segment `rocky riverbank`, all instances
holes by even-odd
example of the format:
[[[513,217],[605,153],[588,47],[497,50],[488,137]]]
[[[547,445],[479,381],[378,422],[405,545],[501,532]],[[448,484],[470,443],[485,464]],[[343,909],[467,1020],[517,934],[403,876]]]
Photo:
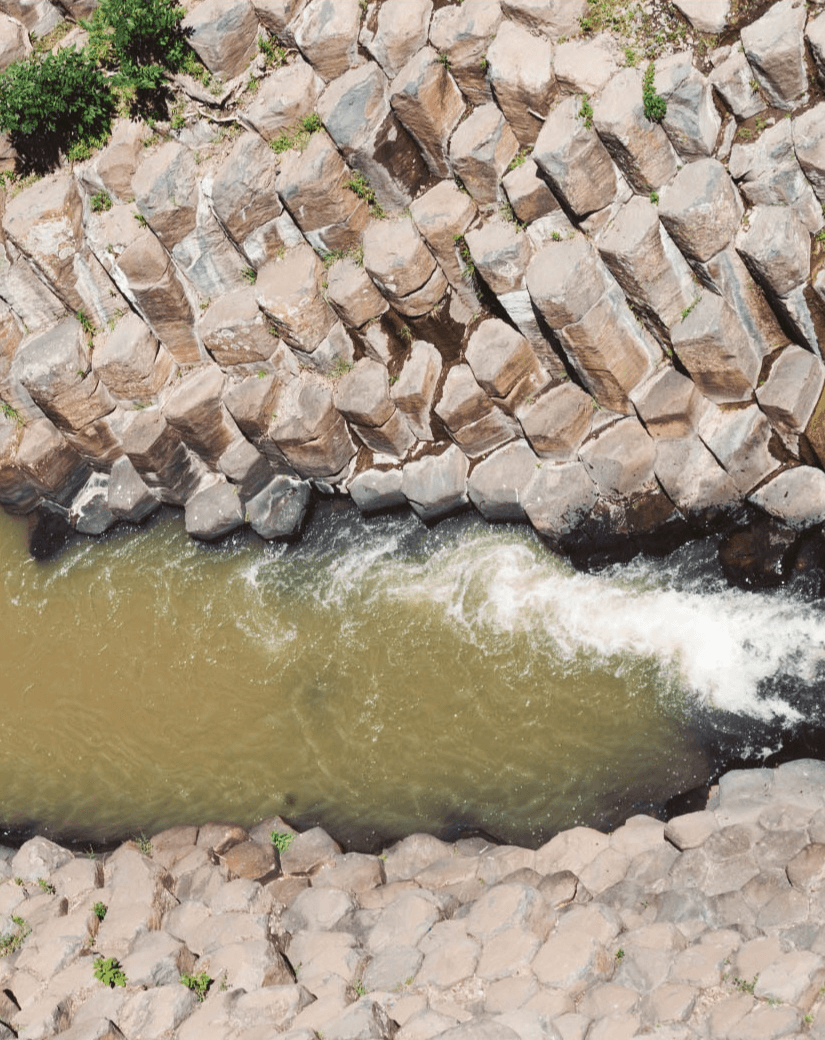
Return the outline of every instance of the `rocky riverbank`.
[[[247,523],[263,538],[296,536],[315,494],[347,494],[366,513],[408,504],[426,522],[472,505],[490,520],[527,520],[556,547],[584,558],[654,542],[665,547],[713,524],[757,528],[728,554],[732,574],[767,554],[767,579],[823,563],[825,370],[818,339],[825,297],[825,121],[825,13],[802,1],[626,4],[521,0],[383,0],[200,0],[186,5],[189,41],[204,65],[206,83],[178,76],[169,123],[119,122],[108,145],[89,160],[3,190],[0,271],[0,503],[17,512],[48,508],[84,533],[99,533],[118,521],[140,522],[162,502],[182,506],[190,534],[211,540]],[[94,8],[94,0],[6,0],[0,22],[3,64],[28,52],[32,36],[68,27],[57,47],[83,42],[73,20]],[[656,119],[645,113],[652,92],[661,99]],[[653,85],[642,75],[653,58]]]
[[[226,824],[173,828],[99,858],[78,856],[40,837],[4,854],[1,862],[0,1035],[36,1039],[57,1034],[69,1040],[230,1040],[284,1036],[292,1040],[430,1040],[624,1040],[644,1036],[681,1040],[771,1040],[825,1036],[825,764],[805,759],[770,770],[734,771],[723,776],[704,810],[662,821],[635,816],[610,835],[582,827],[561,833],[537,850],[492,845],[478,838],[449,843],[414,834],[377,855],[345,853],[319,828],[296,834],[278,817],[248,830]]]

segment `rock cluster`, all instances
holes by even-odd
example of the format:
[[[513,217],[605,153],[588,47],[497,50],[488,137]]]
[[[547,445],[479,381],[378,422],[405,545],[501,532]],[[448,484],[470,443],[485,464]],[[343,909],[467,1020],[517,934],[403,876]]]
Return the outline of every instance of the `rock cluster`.
[[[734,771],[723,776],[704,810],[668,820],[636,815],[610,835],[581,826],[559,834],[537,850],[467,839],[450,844],[420,833],[406,838],[377,855],[346,853],[319,827],[297,834],[278,817],[248,830],[229,824],[175,827],[100,858],[80,857],[39,836],[0,857],[0,981],[0,1036],[76,1040],[225,1040],[283,1036],[291,1040],[585,1040],[621,1040],[649,1036],[671,1040],[775,1040],[825,1036],[825,909],[825,765],[804,759],[772,770]],[[96,980],[95,962],[113,958],[123,985]]]
[[[586,552],[616,538],[677,537],[720,519],[782,521],[798,533],[822,525],[825,376],[819,341],[825,306],[825,146],[820,81],[825,82],[825,15],[797,0],[778,0],[747,25],[727,1],[675,5],[697,33],[719,32],[738,18],[739,42],[700,54],[673,47],[655,62],[655,86],[668,107],[661,124],[644,114],[642,71],[610,32],[590,32],[587,3],[481,0],[433,5],[432,0],[231,0],[188,3],[189,40],[218,85],[213,94],[183,77],[191,101],[184,117],[159,135],[125,120],[93,159],[5,193],[0,244],[0,504],[20,513],[43,505],[92,535],[121,520],[140,522],[161,502],[183,507],[190,534],[211,540],[247,523],[265,539],[298,534],[313,494],[343,494],[368,513],[407,503],[428,522],[473,503],[487,518],[527,520],[558,549]],[[20,57],[62,13],[52,1],[2,4],[0,62]],[[287,61],[269,69],[256,41],[268,33],[288,50]],[[62,4],[74,18],[95,4]]]

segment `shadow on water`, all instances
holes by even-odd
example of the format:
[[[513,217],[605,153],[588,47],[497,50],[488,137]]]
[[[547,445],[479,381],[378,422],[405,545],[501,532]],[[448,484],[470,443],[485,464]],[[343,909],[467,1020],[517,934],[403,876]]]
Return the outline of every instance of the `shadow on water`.
[[[449,841],[472,835],[536,847],[562,828],[583,823],[609,831],[637,812],[665,817],[704,806],[708,787],[726,769],[767,765],[799,757],[825,758],[825,610],[804,587],[750,593],[730,588],[721,572],[713,538],[689,543],[662,560],[642,557],[586,575],[551,556],[526,526],[489,526],[470,514],[427,528],[408,513],[366,519],[339,500],[321,501],[301,543],[269,546],[245,531],[214,545],[194,544],[184,536],[179,511],[163,510],[138,531],[124,524],[97,540],[77,537],[52,515],[40,514],[29,535],[35,574],[12,554],[6,589],[25,588],[3,623],[11,640],[30,639],[57,659],[50,670],[23,655],[9,662],[8,681],[24,687],[0,739],[9,748],[9,733],[29,740],[37,754],[0,778],[8,796],[0,801],[3,841],[14,845],[39,832],[78,849],[105,848],[144,830],[218,816],[246,823],[277,813],[298,827],[321,825],[350,849],[373,851],[413,830],[428,830]],[[61,748],[35,727],[47,704],[66,719]],[[19,774],[24,768],[41,777],[36,808]],[[109,697],[127,702],[132,716],[123,730]]]

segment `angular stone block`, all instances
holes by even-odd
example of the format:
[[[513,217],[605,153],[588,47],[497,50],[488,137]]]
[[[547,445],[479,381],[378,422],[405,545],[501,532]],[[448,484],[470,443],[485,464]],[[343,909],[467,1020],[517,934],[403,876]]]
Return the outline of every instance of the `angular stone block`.
[[[638,420],[632,417],[628,417],[594,434],[582,447],[580,457],[591,478],[604,496],[608,495],[629,498],[654,479],[655,443]]]
[[[710,72],[709,81],[724,103],[738,119],[747,119],[762,111],[765,106],[758,88],[758,84],[743,52],[735,48],[728,57]]]
[[[576,216],[582,218],[609,205],[615,198],[618,186],[614,165],[610,156],[600,138],[593,128],[588,129],[581,114],[581,101],[577,98],[566,98],[550,112],[539,134],[532,154],[537,165],[548,178],[554,190]]]
[[[90,163],[91,174],[111,196],[115,202],[124,203],[131,202],[134,198],[132,180],[144,150],[144,141],[147,135],[145,127],[140,123],[129,120],[116,123],[109,143]],[[85,182],[86,176],[85,171],[81,176]]]
[[[464,95],[471,104],[482,105],[491,100],[492,95],[487,75],[486,53],[491,40],[495,37],[502,18],[500,0],[476,0],[471,4],[446,5],[433,12],[430,28],[430,42],[439,54],[446,54],[450,62],[450,71]]]
[[[626,296],[658,332],[665,333],[697,296],[692,273],[687,263],[667,235],[659,221],[657,208],[648,200],[636,194],[619,212],[599,238],[597,244],[600,255],[621,286]]]
[[[390,397],[388,373],[386,367],[365,357],[356,364],[354,368],[340,379],[334,390],[334,400],[336,408],[351,422],[367,426],[381,426],[389,419],[395,410],[395,406]]]
[[[807,281],[810,272],[811,252],[811,241],[809,232],[789,207],[777,206],[757,206],[749,215],[747,228],[743,228],[736,237],[736,248],[754,278],[768,294],[770,298],[785,296]]]
[[[325,0],[311,0],[289,26],[297,45],[306,59],[327,83],[361,62],[358,52],[358,38],[361,16],[358,0],[336,0],[334,5]]]
[[[731,9],[731,0],[673,0],[674,4],[696,30],[701,33],[717,34],[722,32],[728,25]]]
[[[565,382],[549,389],[538,395],[534,401],[527,400],[518,411],[517,416],[525,436],[538,456],[556,461],[567,461],[576,458],[579,447],[590,432],[595,412],[595,405],[591,396],[572,382]]]
[[[684,514],[689,517],[700,515],[706,511],[724,509],[739,501],[740,495],[730,477],[699,438],[691,436],[683,438],[661,439],[656,441],[655,474],[667,495]]]
[[[249,286],[220,297],[204,312],[199,323],[199,331],[203,344],[218,364],[224,366],[261,362],[267,360],[274,352],[278,342],[257,304],[255,287]]]
[[[557,91],[557,87],[553,64],[553,49],[546,41],[534,35],[524,26],[504,20],[486,52],[488,75],[496,101],[521,145],[534,145],[541,128],[541,119],[531,114],[531,110],[543,117],[548,111]]]
[[[464,268],[457,248],[457,238],[463,235],[476,217],[477,207],[469,195],[460,191],[453,181],[442,181],[411,203],[410,210],[414,222],[459,297],[474,311],[479,307],[473,291],[464,275]]]
[[[524,495],[523,506],[531,523],[542,536],[552,539],[557,539],[571,533],[585,521],[598,501],[598,490],[580,461],[556,464],[545,462],[537,469]]]
[[[527,159],[522,163],[506,173],[502,180],[502,185],[514,214],[520,223],[527,225],[560,209],[559,202],[544,180],[538,173],[538,168],[533,159]]]
[[[716,159],[703,159],[685,166],[662,192],[659,208],[661,219],[670,235],[685,255],[700,261],[706,261],[728,245],[739,226],[743,209],[738,193],[726,170]]]
[[[309,0],[253,0],[253,6],[261,23],[273,37],[283,38],[289,45],[294,46],[294,39],[289,31],[289,25],[307,4]]]
[[[761,86],[772,105],[790,112],[807,102],[808,86],[803,32],[807,17],[805,8],[792,0],[778,0],[759,19],[743,27],[740,35],[745,54]]]
[[[810,17],[805,30],[805,37],[808,42],[818,78],[820,83],[825,82],[825,17],[821,14],[815,17]]]
[[[523,502],[527,488],[534,476],[540,460],[523,440],[506,445],[492,453],[474,468],[468,483],[469,498],[486,520],[493,521],[521,521],[526,519]]]
[[[250,0],[203,0],[189,11],[181,24],[187,35],[187,41],[212,74],[225,80],[231,79],[244,71],[257,53],[258,19]]]
[[[318,111],[330,136],[348,163],[366,177],[380,205],[390,212],[400,210],[409,204],[428,175],[426,164],[417,146],[401,124],[390,106],[388,81],[376,63],[370,62],[348,72],[331,83],[318,101]],[[379,16],[388,9],[386,4],[379,9]]]
[[[130,313],[121,319],[102,344],[97,345],[92,356],[92,368],[108,389],[121,398],[146,401],[156,396],[172,377],[177,367],[169,352],[161,346],[146,324],[136,314]]]
[[[217,468],[237,489],[242,498],[247,499],[259,493],[272,478],[273,470],[267,458],[243,437],[237,437],[218,459]]]
[[[757,405],[741,409],[712,409],[707,412],[700,423],[699,432],[701,438],[727,472],[740,493],[747,494],[779,468],[780,463],[772,454],[769,448],[772,431],[770,424]]]
[[[218,540],[244,524],[244,513],[241,501],[234,486],[225,481],[220,481],[195,494],[187,500],[185,510],[185,523],[187,532],[190,536],[206,541]]]
[[[525,275],[533,255],[533,246],[530,238],[509,222],[501,218],[494,218],[466,233],[465,238],[475,269],[492,291],[501,297],[525,287]]]
[[[645,117],[642,99],[642,75],[637,69],[627,68],[613,78],[593,105],[593,121],[600,137],[619,168],[635,191],[644,195],[659,189],[673,177],[677,168],[677,157],[662,127]]]
[[[425,47],[407,62],[390,84],[390,103],[400,121],[417,144],[432,174],[440,179],[450,176],[448,157],[448,141],[460,119],[465,107],[461,93],[449,72],[431,47]]]
[[[160,500],[144,482],[127,456],[123,456],[113,463],[108,486],[108,507],[116,518],[134,523],[140,523],[160,507]]]
[[[153,409],[133,413],[129,423],[122,435],[123,451],[147,485],[158,492],[162,501],[182,506],[197,489],[205,473],[204,464],[186,448],[177,432],[166,421],[160,411]]]
[[[825,378],[825,366],[820,359],[809,351],[795,345],[788,345],[772,365],[767,380],[757,389],[756,394],[759,405],[774,425],[796,435],[804,431],[820,398]]]
[[[575,38],[559,44],[555,51],[555,72],[559,87],[563,92],[579,95],[585,94],[589,96],[597,94],[603,89],[618,70],[617,54],[611,43],[610,37],[600,35],[594,38]]]
[[[820,203],[825,202],[825,131],[823,127],[823,117],[825,117],[825,102],[814,106],[792,121],[792,137],[794,150],[802,170],[812,186]],[[825,29],[825,18],[822,25]]]
[[[225,376],[217,365],[212,364],[188,373],[178,380],[163,405],[163,414],[168,423],[178,432],[186,444],[212,465],[216,465],[219,458],[238,436],[237,428],[222,406],[222,396],[225,384]]]
[[[116,523],[117,519],[109,508],[108,501],[109,476],[101,473],[92,473],[87,481],[74,497],[68,510],[68,521],[79,533],[94,536],[102,534]]]
[[[43,418],[29,423],[23,428],[16,454],[16,463],[20,470],[37,490],[50,500],[67,506],[74,495],[85,482],[89,474],[89,468],[49,419]]]
[[[720,296],[703,290],[699,301],[685,318],[671,328],[671,339],[674,350],[702,393],[713,402],[720,403],[748,400],[751,396],[760,372],[761,359],[752,342],[740,324],[734,311]]]
[[[794,144],[794,134],[790,120],[783,119],[765,130],[757,141],[751,144],[735,144],[732,150],[729,163],[730,176],[737,182],[744,197],[750,205],[788,205],[811,232],[815,232],[824,224],[821,206],[797,159]]]
[[[496,105],[491,103],[475,109],[469,117],[459,125],[450,142],[450,159],[453,169],[473,198],[480,203],[494,203],[499,195],[499,184],[511,161],[518,152],[519,143]]]
[[[390,469],[371,469],[360,472],[348,483],[347,490],[361,513],[369,514],[392,509],[406,504],[407,501],[401,490],[403,471],[399,467]]]
[[[478,383],[493,401],[511,415],[527,400],[535,397],[548,381],[547,375],[542,369],[530,344],[518,331],[499,319],[489,318],[481,323],[472,334],[465,352],[465,357]]]
[[[502,8],[504,15],[535,33],[539,33],[552,39],[575,35],[580,32],[580,21],[588,12],[587,0],[502,0]]]
[[[404,466],[402,481],[402,492],[418,516],[425,521],[434,521],[466,507],[468,503],[467,489],[468,459],[454,444],[441,454],[428,456]]]
[[[749,496],[749,500],[767,513],[795,530],[803,530],[825,522],[825,474],[820,470],[806,465],[784,471],[773,478]]]
[[[195,229],[199,197],[199,172],[191,150],[178,142],[168,141],[146,157],[136,171],[132,183],[137,209],[169,251]]]
[[[662,125],[679,156],[687,162],[714,155],[722,119],[715,107],[710,81],[692,65],[689,55],[682,53],[662,59],[656,65],[656,88],[667,103],[667,110]]]
[[[708,405],[707,399],[703,397],[692,380],[681,374],[669,365],[665,365],[630,395],[638,414],[652,437],[678,438],[686,437],[696,432],[698,424]]]
[[[344,420],[334,406],[332,390],[325,380],[302,373],[301,377],[291,380],[283,389],[278,402],[278,410],[273,416],[267,435],[277,446],[298,474],[306,478],[338,479],[357,451]]]
[[[364,268],[387,299],[403,313],[408,313],[404,303],[430,282],[434,275],[440,273],[438,265],[411,220],[403,219],[395,221],[373,221],[363,235]],[[442,277],[444,290],[447,281]]]
[[[427,44],[433,5],[432,0],[387,0],[378,7],[374,20],[368,17],[360,33],[360,42],[381,67],[386,77],[392,79],[411,58]]]
[[[414,341],[411,347],[410,354],[403,366],[396,382],[391,388],[392,399],[403,415],[416,438],[429,441],[434,439],[430,423],[430,414],[443,364],[440,353],[433,345],[422,341]]]
[[[291,346],[309,352],[315,349],[328,333],[337,318],[322,296],[323,264],[315,251],[308,244],[290,249],[283,257],[269,263],[260,271],[255,287],[258,306],[275,325],[284,341]]]
[[[260,89],[244,113],[248,122],[268,142],[277,139],[281,133],[297,126],[300,120],[314,111],[324,87],[324,82],[311,65],[299,58],[275,70],[262,80]]]
[[[359,329],[388,310],[388,305],[365,270],[352,257],[346,257],[335,262],[327,271],[327,296],[330,304],[345,323],[352,328]]]
[[[311,499],[311,489],[307,483],[283,476],[277,476],[264,489],[246,503],[246,515],[250,524],[259,536],[268,540],[276,538],[284,539],[296,537],[300,532],[306,517]]]
[[[462,364],[451,368],[443,385],[441,396],[434,411],[444,424],[452,438],[465,454],[472,458],[478,457],[512,440],[516,434],[502,411],[495,406],[476,381],[469,366]]]

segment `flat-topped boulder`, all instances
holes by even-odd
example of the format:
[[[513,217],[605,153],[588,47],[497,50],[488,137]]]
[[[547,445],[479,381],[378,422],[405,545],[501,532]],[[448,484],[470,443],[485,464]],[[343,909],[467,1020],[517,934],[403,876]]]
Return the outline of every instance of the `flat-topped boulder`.
[[[404,466],[401,491],[421,520],[432,521],[465,508],[468,504],[467,479],[469,464],[467,457],[454,444],[440,455],[427,455]]]
[[[762,89],[773,106],[790,111],[805,104],[808,96],[808,85],[803,31],[806,23],[806,8],[793,0],[778,0],[760,18],[741,29],[741,41],[746,56]]]
[[[496,101],[521,145],[533,145],[541,128],[541,120],[548,111],[557,91],[557,87],[553,64],[553,47],[545,40],[532,34],[528,28],[513,21],[504,20],[486,50],[487,71]]]
[[[334,5],[324,0],[311,0],[293,19],[288,27],[296,44],[305,58],[325,81],[333,80],[361,61],[358,52],[358,35],[361,17],[361,11],[357,0],[337,0]]]
[[[687,164],[662,192],[659,207],[661,220],[670,235],[685,255],[706,262],[730,242],[739,226],[743,210],[742,202],[728,173],[718,160],[710,158]]]

